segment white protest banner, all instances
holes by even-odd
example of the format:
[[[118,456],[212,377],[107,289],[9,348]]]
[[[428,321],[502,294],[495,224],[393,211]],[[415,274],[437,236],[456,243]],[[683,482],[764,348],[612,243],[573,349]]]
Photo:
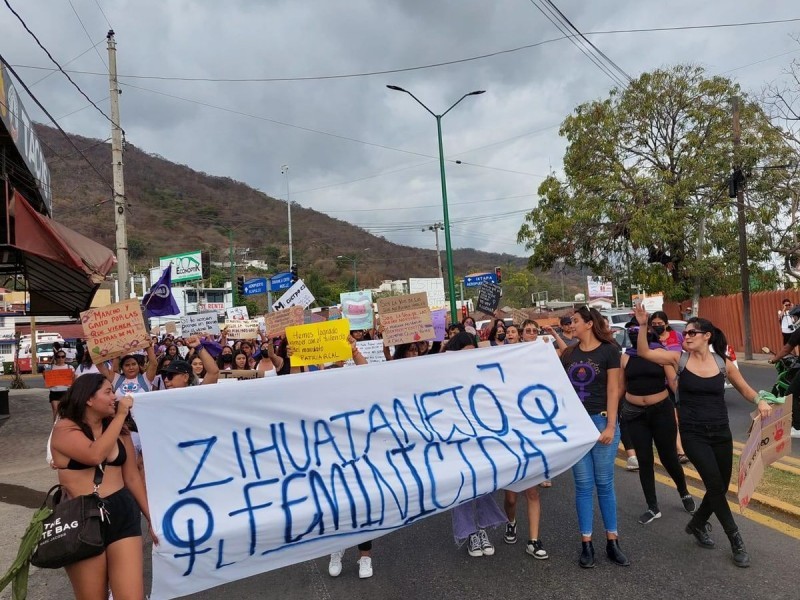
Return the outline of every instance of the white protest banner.
[[[301,306],[307,309],[316,299],[302,280],[298,280],[272,305],[273,310],[279,310],[295,306]]]
[[[185,316],[180,318],[182,336],[186,337],[191,335],[208,333],[209,334],[219,335],[220,331],[217,312],[206,312]]]
[[[381,325],[383,326],[383,344],[388,346],[425,340],[432,340],[435,336],[431,315],[425,292],[413,294],[379,298],[377,302]]]
[[[166,600],[318,557],[375,538],[469,500],[502,489],[520,491],[566,471],[594,445],[599,434],[569,382],[553,347],[545,344],[518,344],[494,348],[492,352],[448,352],[419,359],[320,371],[312,374],[237,382],[235,392],[221,400],[217,386],[199,386],[137,395],[136,417],[145,455],[158,456],[146,468],[148,502],[159,545],[152,548],[152,598]]]
[[[373,327],[373,312],[372,293],[370,289],[365,291],[351,292],[340,293],[340,299],[343,318],[349,320],[352,330],[369,329]]]
[[[226,309],[226,316],[228,320],[249,320],[249,314],[246,306],[237,306]]]
[[[442,278],[409,278],[409,293],[412,294],[426,291],[429,308],[433,310],[447,307],[445,295],[444,284]]]

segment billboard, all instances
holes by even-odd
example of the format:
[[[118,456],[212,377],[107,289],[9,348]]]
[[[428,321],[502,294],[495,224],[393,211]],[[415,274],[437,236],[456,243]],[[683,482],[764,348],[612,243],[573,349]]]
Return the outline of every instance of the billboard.
[[[159,258],[159,269],[162,271],[172,262],[172,284],[176,283],[203,279],[203,263],[201,251],[193,251]]]
[[[587,276],[588,296],[589,300],[604,298],[612,299],[614,298],[612,282],[599,277]]]
[[[52,198],[50,173],[43,154],[41,145],[33,127],[33,123],[24,108],[18,93],[4,65],[0,62],[0,119],[28,169],[36,181],[36,186],[43,201],[48,215],[52,215]]]

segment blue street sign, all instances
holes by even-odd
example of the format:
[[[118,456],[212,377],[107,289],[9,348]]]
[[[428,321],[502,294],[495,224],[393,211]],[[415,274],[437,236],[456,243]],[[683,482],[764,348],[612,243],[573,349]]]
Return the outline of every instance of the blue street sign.
[[[292,272],[285,272],[276,274],[271,277],[271,287],[272,291],[279,291],[287,289],[292,286]]]
[[[247,296],[258,294],[262,294],[266,293],[267,289],[267,283],[265,278],[256,278],[244,282],[244,288],[243,286],[244,295]]]
[[[480,287],[484,282],[497,283],[497,278],[495,273],[485,273],[469,276],[465,276],[464,281],[464,287]]]

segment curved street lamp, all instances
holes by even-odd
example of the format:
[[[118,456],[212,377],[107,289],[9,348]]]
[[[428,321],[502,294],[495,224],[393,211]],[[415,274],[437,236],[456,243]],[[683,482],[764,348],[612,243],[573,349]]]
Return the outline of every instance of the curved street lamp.
[[[388,89],[408,94],[429,113],[436,119],[437,128],[442,195],[446,256],[448,279],[448,286],[450,301],[451,322],[455,323],[459,320],[456,306],[455,283],[452,249],[450,235],[450,228],[446,184],[446,180],[442,138],[441,119],[466,97],[483,94],[486,90],[479,90],[466,93],[441,114],[437,114],[432,111],[411,92],[401,87],[393,85],[386,85]]]

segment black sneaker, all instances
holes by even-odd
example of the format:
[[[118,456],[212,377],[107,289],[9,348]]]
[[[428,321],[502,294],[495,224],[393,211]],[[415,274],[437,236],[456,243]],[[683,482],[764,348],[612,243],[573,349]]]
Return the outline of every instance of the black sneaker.
[[[693,498],[690,494],[684,495],[686,496],[681,496],[681,500],[684,508],[689,514],[693,514],[696,510],[696,504]]]
[[[510,522],[506,524],[504,536],[504,542],[508,544],[515,544],[517,540],[517,527],[516,522],[512,523]]]
[[[658,509],[649,509],[639,517],[638,523],[645,525],[650,523],[656,519],[661,518],[662,514]]]
[[[526,552],[530,555],[539,560],[545,560],[549,558],[547,551],[543,547],[542,541],[538,539],[535,540],[528,540],[526,547]]]

